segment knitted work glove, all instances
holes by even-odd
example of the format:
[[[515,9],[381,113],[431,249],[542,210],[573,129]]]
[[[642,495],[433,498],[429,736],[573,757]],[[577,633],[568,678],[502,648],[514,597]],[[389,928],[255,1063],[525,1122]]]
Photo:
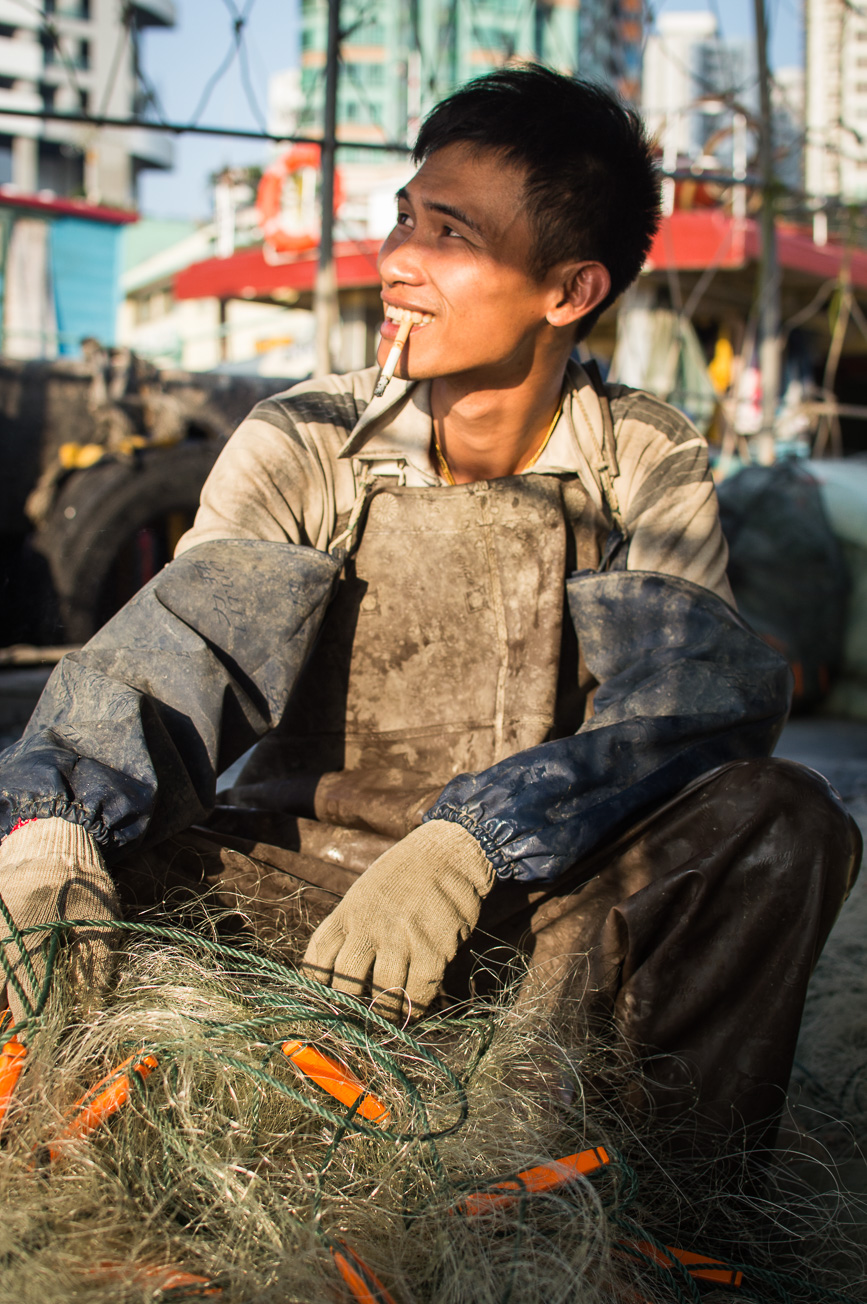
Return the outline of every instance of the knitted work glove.
[[[106,871],[97,843],[84,828],[59,817],[37,819],[16,829],[0,844],[0,896],[17,929],[57,919],[102,919],[108,923],[119,916],[119,906],[113,882]],[[81,994],[104,988],[110,975],[111,928],[74,929],[64,935],[66,942],[74,947],[70,965],[72,981]],[[14,943],[7,944],[3,953],[32,1005],[37,1001],[45,977],[49,932],[30,934],[26,939],[26,954]],[[13,984],[6,981],[6,999],[16,1022],[30,1013]],[[7,937],[10,931],[6,919],[0,916],[0,938]],[[0,991],[5,980],[5,971],[0,970]]]
[[[476,839],[459,824],[443,820],[433,820],[417,828],[382,855],[370,866],[313,934],[301,965],[305,973],[338,990],[360,997],[369,978],[378,1010],[392,1018],[421,1014],[437,993],[446,966],[477,923],[483,899],[492,888],[496,873]]]

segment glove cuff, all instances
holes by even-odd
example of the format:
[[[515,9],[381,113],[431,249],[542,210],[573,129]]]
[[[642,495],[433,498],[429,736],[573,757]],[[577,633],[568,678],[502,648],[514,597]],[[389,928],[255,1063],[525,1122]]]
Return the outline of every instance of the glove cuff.
[[[435,818],[412,830],[403,840],[402,845],[407,851],[411,850],[417,855],[449,866],[451,870],[461,875],[473,886],[480,897],[485,897],[494,885],[496,874],[494,867],[476,838],[458,822]]]
[[[84,871],[105,872],[105,865],[98,844],[91,834],[82,826],[59,817],[47,817],[33,820],[19,826],[4,839],[0,851],[0,865],[27,860],[37,860],[49,863],[74,863]]]

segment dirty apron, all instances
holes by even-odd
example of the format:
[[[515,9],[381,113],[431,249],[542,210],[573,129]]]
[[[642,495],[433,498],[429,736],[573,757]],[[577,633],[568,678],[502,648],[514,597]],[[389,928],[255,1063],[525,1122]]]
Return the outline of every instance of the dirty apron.
[[[576,643],[566,608],[565,580],[574,570],[597,569],[610,525],[574,476],[519,476],[452,487],[408,488],[378,468],[355,544],[311,655],[277,729],[258,744],[232,795],[237,804],[288,811],[323,823],[398,839],[415,826],[448,782],[459,773],[483,771],[500,760],[552,738],[573,732],[583,720],[589,677],[578,668]],[[567,691],[557,691],[561,670],[571,678]]]
[[[221,899],[298,957],[310,932],[373,860],[417,824],[450,779],[581,727],[593,690],[565,606],[565,577],[598,566],[611,525],[573,476],[527,475],[454,487],[407,488],[399,464],[378,466],[342,579],[279,728],[257,745],[228,801],[203,832],[186,835],[186,849]],[[444,990],[456,998],[486,993],[521,960],[531,967],[523,989],[556,1016],[578,998],[584,1015],[610,1027],[644,1059],[647,1090],[655,1110],[679,1118],[687,1109],[702,1113],[711,1131],[747,1127],[755,1138],[779,1109],[790,1072],[807,980],[861,858],[858,831],[824,779],[791,763],[760,760],[734,763],[701,777],[637,826],[550,884],[498,882],[484,904],[479,925],[447,971]],[[174,873],[184,864],[173,839]]]

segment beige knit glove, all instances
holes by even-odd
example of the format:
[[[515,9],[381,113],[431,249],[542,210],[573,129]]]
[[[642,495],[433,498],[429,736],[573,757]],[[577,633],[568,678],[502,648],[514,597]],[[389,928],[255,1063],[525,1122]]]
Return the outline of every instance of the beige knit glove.
[[[17,929],[57,919],[100,919],[108,923],[119,916],[119,906],[113,882],[107,873],[97,843],[84,827],[54,816],[24,824],[9,835],[0,846],[0,896]],[[110,975],[112,929],[95,927],[66,932],[65,941],[72,944],[71,977],[82,997],[104,988]],[[46,972],[46,956],[50,932],[28,934],[25,954],[11,941],[5,948],[5,956],[31,1004],[37,1001]],[[29,1013],[12,983],[6,982],[6,999],[16,1022]],[[7,937],[10,931],[6,920],[0,916],[0,938]],[[6,972],[0,970],[0,991]]]
[[[482,901],[493,886],[496,872],[476,839],[458,823],[436,819],[422,825],[380,856],[349,890],[341,902],[314,932],[301,965],[305,973],[338,990],[360,997],[369,978],[377,1009],[392,1018],[421,1014],[437,994],[446,966],[478,921]]]

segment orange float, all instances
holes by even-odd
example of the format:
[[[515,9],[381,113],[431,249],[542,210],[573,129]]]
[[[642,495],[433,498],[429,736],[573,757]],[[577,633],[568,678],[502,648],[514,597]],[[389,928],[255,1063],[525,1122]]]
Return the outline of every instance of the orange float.
[[[318,230],[291,231],[286,228],[282,205],[283,189],[288,178],[305,169],[319,170],[321,166],[321,147],[314,143],[305,143],[294,146],[263,173],[257,190],[256,207],[260,226],[267,246],[278,253],[300,252],[314,248],[320,243]],[[345,199],[340,171],[335,170],[333,207],[336,214]]]

